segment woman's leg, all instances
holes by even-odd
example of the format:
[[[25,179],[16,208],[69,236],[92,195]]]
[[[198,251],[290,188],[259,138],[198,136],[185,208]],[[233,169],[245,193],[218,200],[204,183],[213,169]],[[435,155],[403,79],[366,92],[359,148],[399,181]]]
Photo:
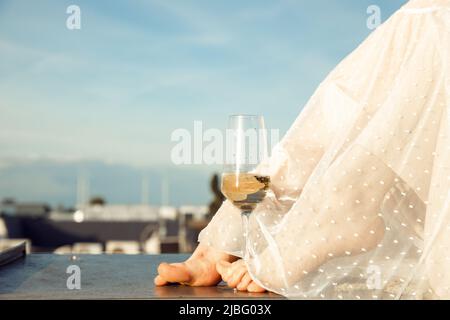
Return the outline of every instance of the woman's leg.
[[[383,218],[379,214],[379,205],[389,188],[393,185],[394,174],[375,157],[359,146],[350,149],[337,161],[333,164],[319,182],[304,190],[304,194],[285,216],[278,231],[270,234],[269,229],[266,225],[259,225],[265,232],[256,231],[251,238],[251,243],[256,243],[261,239],[265,239],[267,243],[271,243],[272,250],[268,247],[258,253],[248,261],[249,271],[243,262],[239,261],[232,264],[222,263],[218,269],[224,281],[228,282],[229,286],[251,291],[255,289],[243,277],[251,271],[255,285],[260,284],[272,291],[281,292],[295,285],[307,274],[314,272],[322,265],[331,259],[344,256],[353,256],[370,251],[378,245],[383,238],[385,229]]]

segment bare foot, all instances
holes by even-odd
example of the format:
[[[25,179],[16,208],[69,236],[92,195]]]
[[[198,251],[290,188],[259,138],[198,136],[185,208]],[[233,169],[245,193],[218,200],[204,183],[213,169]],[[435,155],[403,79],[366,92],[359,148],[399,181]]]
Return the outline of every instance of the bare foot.
[[[158,274],[154,280],[155,285],[162,286],[172,283],[178,283],[193,286],[211,286],[215,285],[221,281],[221,277],[216,268],[216,263],[220,261],[232,262],[236,260],[236,258],[232,256],[214,249],[205,245],[200,244],[190,258],[184,262],[171,264],[165,263],[161,263],[158,268]]]
[[[232,288],[235,288],[240,291],[244,291],[258,293],[265,292],[266,290],[258,285],[251,277],[243,260],[240,259],[232,263],[225,261],[219,261],[216,265],[217,271],[221,276],[223,281],[227,282],[228,286]]]

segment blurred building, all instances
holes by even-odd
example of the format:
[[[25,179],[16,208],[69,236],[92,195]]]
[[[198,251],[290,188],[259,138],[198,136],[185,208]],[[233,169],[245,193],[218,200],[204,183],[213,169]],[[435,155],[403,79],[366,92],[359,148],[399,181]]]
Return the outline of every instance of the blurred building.
[[[13,199],[4,199],[0,204],[0,238],[9,239],[28,239],[32,252],[81,253],[97,254],[102,253],[114,254],[119,253],[135,254],[140,253],[165,253],[192,252],[197,245],[197,238],[200,231],[204,228],[223,202],[223,197],[220,191],[218,175],[213,175],[210,186],[213,194],[213,199],[209,206],[194,206],[186,205],[179,207],[167,206],[154,206],[146,204],[124,205],[120,204],[107,204],[103,198],[98,196],[91,198],[87,204],[78,204],[76,209],[70,209],[59,207],[53,210],[50,206],[44,203],[28,203],[18,202]]]
[[[185,206],[180,208],[165,206],[161,207],[145,205],[87,205],[79,209],[70,211],[52,210],[47,205],[35,204],[9,203],[5,211],[3,207],[0,215],[4,226],[3,236],[12,239],[29,239],[33,252],[44,252],[55,251],[59,253],[151,253],[178,252],[189,252],[195,248],[197,240],[197,231],[188,229],[191,221],[203,221],[208,213],[208,207]]]

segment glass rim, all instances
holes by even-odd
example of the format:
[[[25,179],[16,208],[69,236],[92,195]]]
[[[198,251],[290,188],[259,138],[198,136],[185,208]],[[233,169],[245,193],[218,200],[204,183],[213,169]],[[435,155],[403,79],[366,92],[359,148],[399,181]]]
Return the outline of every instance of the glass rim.
[[[245,118],[260,118],[264,117],[262,115],[252,114],[233,114],[228,116],[230,117],[228,118],[240,118],[238,117]]]

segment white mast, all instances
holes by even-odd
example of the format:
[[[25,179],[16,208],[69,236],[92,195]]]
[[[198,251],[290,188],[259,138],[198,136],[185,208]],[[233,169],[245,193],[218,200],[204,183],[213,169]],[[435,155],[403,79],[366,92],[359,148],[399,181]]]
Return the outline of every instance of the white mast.
[[[87,172],[85,169],[81,169],[78,171],[77,180],[77,186],[76,205],[77,209],[79,209],[83,207],[87,204],[89,196],[89,181],[88,177]]]
[[[141,201],[142,205],[148,205],[149,203],[149,182],[148,175],[144,173],[142,177],[141,186]]]
[[[164,206],[168,206],[170,202],[170,189],[169,180],[167,176],[166,176],[162,179],[161,188],[161,205]]]

